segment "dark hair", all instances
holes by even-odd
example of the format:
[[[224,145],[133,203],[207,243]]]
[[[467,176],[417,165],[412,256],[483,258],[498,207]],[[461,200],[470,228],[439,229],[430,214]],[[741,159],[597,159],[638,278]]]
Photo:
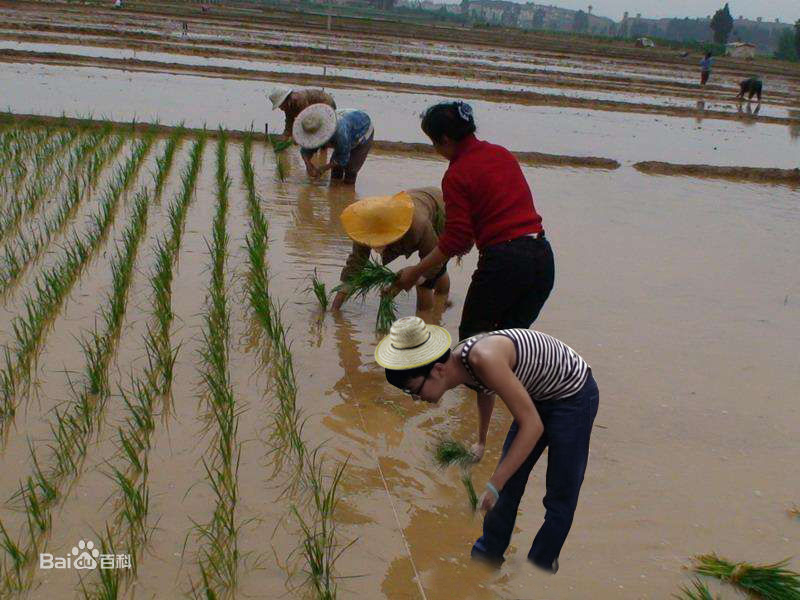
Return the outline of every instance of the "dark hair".
[[[709,52],[706,52],[705,56],[706,58],[710,58],[712,55],[713,54],[712,51],[707,51]]]
[[[419,376],[426,377],[437,363],[445,363],[450,357],[451,352],[448,348],[445,353],[435,360],[424,365],[410,369],[403,370],[385,369],[385,375],[388,382],[392,385],[402,390],[408,389],[407,383],[412,379]]]
[[[436,104],[427,109],[422,116],[421,128],[428,137],[435,143],[441,142],[443,137],[447,136],[450,140],[457,142],[462,140],[476,131],[476,127],[471,106],[463,101],[455,101]]]

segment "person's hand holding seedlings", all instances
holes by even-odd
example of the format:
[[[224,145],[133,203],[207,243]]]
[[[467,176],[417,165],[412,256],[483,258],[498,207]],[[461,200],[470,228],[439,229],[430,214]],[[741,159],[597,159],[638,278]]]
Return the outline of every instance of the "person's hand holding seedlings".
[[[424,281],[424,274],[442,266],[450,258],[442,252],[437,246],[420,261],[417,265],[406,267],[398,271],[398,276],[394,283],[387,291],[395,295],[401,291],[407,291],[416,285],[421,285]]]

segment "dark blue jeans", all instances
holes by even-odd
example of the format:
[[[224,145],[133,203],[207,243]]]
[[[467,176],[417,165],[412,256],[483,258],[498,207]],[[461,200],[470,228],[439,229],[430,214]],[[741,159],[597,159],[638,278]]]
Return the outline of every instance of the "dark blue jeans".
[[[565,399],[535,403],[544,426],[544,432],[531,453],[502,489],[497,503],[484,517],[483,534],[472,547],[472,556],[498,565],[503,562],[503,555],[509,544],[518,510],[530,473],[545,448],[549,447],[546,477],[546,492],[543,502],[545,510],[544,522],[534,540],[527,558],[538,566],[550,571],[558,557],[571,527],[587,463],[591,432],[599,402],[599,391],[590,370],[585,384],[578,393]],[[503,448],[501,461],[504,459],[518,431],[516,420],[510,427]]]

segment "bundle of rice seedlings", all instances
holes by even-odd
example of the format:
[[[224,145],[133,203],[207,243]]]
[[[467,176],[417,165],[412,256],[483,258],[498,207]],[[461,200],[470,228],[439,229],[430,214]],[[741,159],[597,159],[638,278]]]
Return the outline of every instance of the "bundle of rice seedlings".
[[[359,296],[362,300],[371,290],[379,290],[393,284],[397,278],[397,274],[390,269],[374,260],[369,259],[360,270],[355,273],[342,284],[336,287],[334,291],[345,291],[348,298]]]
[[[355,296],[364,299],[371,290],[380,290],[393,284],[397,278],[397,274],[385,266],[369,258],[360,270],[355,273],[343,283],[334,288],[333,292],[344,291],[349,299]],[[397,304],[392,296],[384,295],[380,299],[376,321],[376,330],[380,333],[387,333],[397,318]]]
[[[695,578],[692,582],[692,588],[685,586],[681,586],[681,593],[673,595],[674,598],[678,600],[715,600],[707,586],[699,579]],[[716,600],[720,600],[718,596]]]
[[[444,438],[439,440],[434,450],[435,459],[438,465],[443,468],[453,465],[463,466],[474,462],[474,456],[470,450],[462,443],[451,438]]]
[[[462,474],[461,480],[464,485],[467,492],[468,497],[473,513],[477,511],[478,507],[478,499],[477,495],[475,491],[470,472],[466,471]]]
[[[736,586],[749,593],[766,600],[800,600],[800,574],[785,568],[789,560],[763,565],[754,565],[747,563],[732,563],[712,553],[693,557],[695,563],[694,570],[700,574],[714,577]]]

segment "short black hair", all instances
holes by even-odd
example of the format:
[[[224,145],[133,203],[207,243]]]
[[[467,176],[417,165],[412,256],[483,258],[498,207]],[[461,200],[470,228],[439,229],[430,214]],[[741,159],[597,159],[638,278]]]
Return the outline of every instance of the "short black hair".
[[[426,377],[437,363],[445,363],[450,358],[451,350],[448,348],[440,357],[431,362],[421,366],[410,369],[403,370],[385,369],[385,375],[388,382],[392,385],[402,390],[407,389],[407,385],[410,380],[416,377],[421,376]]]
[[[476,131],[476,127],[471,106],[463,101],[455,101],[436,104],[427,109],[422,117],[421,127],[425,134],[435,143],[441,142],[444,136],[455,142],[460,141]]]

